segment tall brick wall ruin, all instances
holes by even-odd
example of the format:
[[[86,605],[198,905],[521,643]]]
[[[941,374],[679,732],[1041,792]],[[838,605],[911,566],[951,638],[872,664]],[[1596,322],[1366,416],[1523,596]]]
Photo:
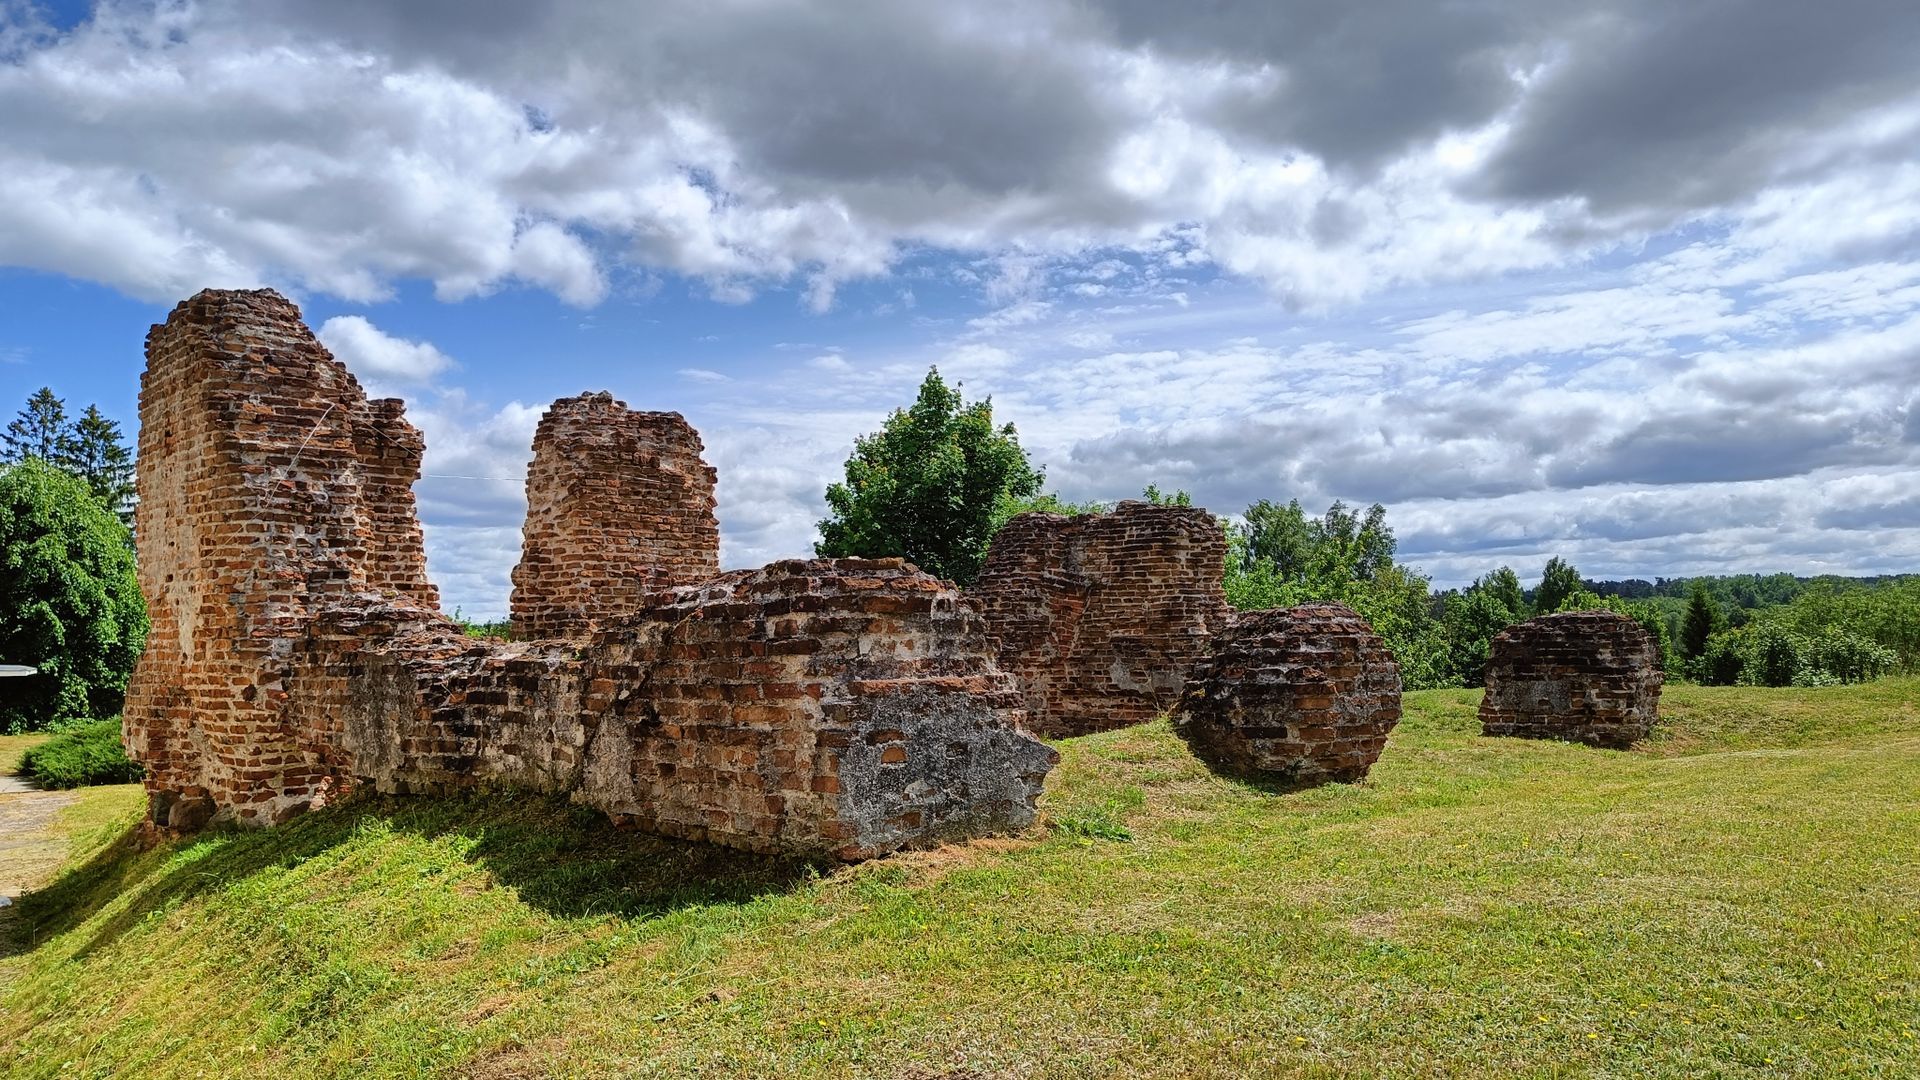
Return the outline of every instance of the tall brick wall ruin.
[[[1485,677],[1485,692],[1479,714],[1485,735],[1571,740],[1603,747],[1624,748],[1652,732],[1663,678],[1656,643],[1634,619],[1605,610],[1543,615],[1509,627],[1494,637]]]
[[[136,512],[140,577],[153,625],[131,685],[124,715],[129,749],[146,767],[156,818],[197,824],[215,813],[265,824],[302,807],[335,777],[300,750],[284,716],[290,641],[318,606],[362,592],[384,592],[432,607],[438,597],[428,580],[410,484],[418,472],[420,440],[396,401],[369,402],[351,375],[312,337],[293,305],[273,292],[206,291],[181,304],[147,337],[149,363],[141,387]]]
[[[748,848],[854,857],[1027,826],[1055,752],[1022,730],[1023,704],[1014,679],[996,669],[981,614],[950,586],[895,560],[799,560],[723,575],[713,574],[712,471],[699,461],[699,438],[674,414],[629,413],[605,394],[564,400],[542,428],[531,514],[528,552],[556,556],[515,579],[529,598],[550,597],[531,624],[564,637],[513,644],[469,639],[437,610],[411,499],[422,443],[395,402],[370,402],[276,293],[203,291],[152,332],[141,400],[139,547],[153,630],[128,693],[128,750],[147,767],[152,824],[188,830],[218,819],[267,825],[365,784],[390,793],[430,794],[488,784],[560,793],[656,832]],[[559,571],[590,550],[608,564],[605,599],[561,592]]]
[[[591,631],[602,620],[639,611],[650,593],[703,580],[718,573],[718,527],[714,512],[715,471],[701,459],[701,438],[678,412],[634,412],[605,392],[557,400],[538,424],[526,486],[529,510],[523,533],[523,555],[513,574],[512,623],[522,638],[562,637]]]
[[[1297,607],[1245,613],[1215,638],[1209,655],[1199,664],[1172,716],[1174,728],[1202,760],[1227,774],[1293,786],[1364,779],[1401,716],[1401,680],[1397,665],[1384,643],[1361,616],[1337,603],[1312,603]]]
[[[1190,671],[1206,653],[1214,633],[1226,625],[1229,611],[1222,588],[1226,541],[1221,525],[1203,509],[1124,501],[1109,513],[1077,517],[1035,512],[1016,516],[996,535],[981,576],[970,593],[985,613],[1001,666],[1019,679],[1034,730],[1050,736],[1067,736],[1128,726],[1153,719],[1177,702]]]

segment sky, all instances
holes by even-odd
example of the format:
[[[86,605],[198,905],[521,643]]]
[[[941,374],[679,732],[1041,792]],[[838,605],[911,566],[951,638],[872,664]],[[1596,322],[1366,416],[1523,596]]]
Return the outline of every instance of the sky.
[[[0,414],[47,384],[76,411],[93,402],[133,432],[145,329],[200,287],[274,287],[297,301],[323,342],[376,393],[403,396],[429,444],[419,495],[432,573],[448,609],[488,618],[506,611],[533,426],[549,401],[592,389],[689,417],[718,471],[723,563],[741,567],[810,552],[825,490],[851,449],[935,367],[1016,427],[1056,493],[1073,500],[1133,498],[1150,482],[1227,515],[1258,499],[1387,504],[1403,559],[1451,587],[1505,563],[1531,578],[1556,554],[1591,578],[1786,571],[1802,574],[1920,571],[1920,12],[1910,0],[1499,0],[1165,4],[1154,0],[574,2],[297,0],[60,4],[0,0]]]

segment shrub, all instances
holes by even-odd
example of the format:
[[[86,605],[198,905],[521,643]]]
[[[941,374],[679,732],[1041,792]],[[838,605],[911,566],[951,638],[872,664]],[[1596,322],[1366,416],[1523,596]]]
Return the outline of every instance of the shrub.
[[[1690,672],[1697,681],[1717,685],[1795,686],[1807,687],[1869,681],[1891,673],[1899,659],[1894,650],[1834,626],[1804,633],[1781,621],[1764,619],[1740,628],[1711,635],[1701,656],[1690,663]]]
[[[137,582],[131,537],[125,525],[102,505],[83,481],[43,461],[29,460],[0,472],[0,661],[38,667],[38,675],[8,680],[0,707],[0,731],[40,730],[62,721],[119,714],[126,686],[147,634],[148,620]]]
[[[121,722],[117,718],[84,722],[66,729],[47,741],[27,751],[21,761],[22,772],[43,788],[63,788],[132,782],[142,778],[143,768],[126,756],[121,739]]]

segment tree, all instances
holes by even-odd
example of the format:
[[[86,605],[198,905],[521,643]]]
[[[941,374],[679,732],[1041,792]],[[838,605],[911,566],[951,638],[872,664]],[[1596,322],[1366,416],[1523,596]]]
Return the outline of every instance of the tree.
[[[58,464],[71,452],[73,433],[66,416],[64,402],[47,387],[43,387],[29,398],[25,406],[0,437],[0,458],[9,463],[18,463],[33,458]]]
[[[845,467],[845,481],[831,484],[825,494],[831,516],[819,522],[821,539],[815,546],[818,556],[904,557],[923,569],[966,586],[976,579],[997,522],[996,511],[1006,499],[1021,500],[1037,496],[1044,478],[1020,446],[1013,425],[994,426],[990,399],[969,403],[932,368],[909,409],[894,411],[878,433],[859,437]]]
[[[1526,610],[1524,591],[1517,575],[1511,568],[1504,565],[1477,580],[1469,587],[1469,591],[1485,591],[1510,614],[1510,621],[1517,621],[1525,616]]]
[[[123,705],[127,681],[146,639],[148,620],[136,577],[132,545],[125,525],[105,509],[78,478],[35,458],[0,471],[0,661],[38,667],[37,676],[8,680],[7,695],[0,702],[0,727],[10,731],[35,730],[61,720],[115,717]]]
[[[1549,558],[1543,573],[1542,581],[1535,594],[1533,608],[1535,614],[1547,614],[1570,609],[1566,603],[1586,591],[1576,568],[1571,564],[1557,557]]]
[[[1293,579],[1305,576],[1309,554],[1313,546],[1312,531],[1299,500],[1295,499],[1282,507],[1268,500],[1259,500],[1244,513],[1246,542],[1242,552],[1243,561],[1250,568],[1255,561],[1266,560],[1281,578]]]
[[[1684,658],[1689,661],[1696,660],[1706,652],[1708,641],[1718,628],[1720,623],[1719,614],[1705,582],[1696,580],[1690,587],[1687,607],[1684,618],[1681,639],[1681,651]]]
[[[1142,499],[1150,505],[1188,507],[1193,505],[1190,493],[1181,488],[1170,492],[1162,492],[1156,484],[1148,484],[1143,492]]]
[[[134,495],[133,454],[123,442],[119,425],[102,414],[95,405],[90,405],[73,428],[68,451],[56,462],[85,481],[98,499],[125,523],[130,523]]]
[[[1441,603],[1442,634],[1446,643],[1446,667],[1452,681],[1464,686],[1478,686],[1482,684],[1492,638],[1505,628],[1526,616],[1524,595],[1518,577],[1510,568],[1504,566],[1476,580],[1462,592],[1446,594]]]
[[[1224,589],[1229,603],[1238,610],[1255,610],[1318,601],[1342,602],[1368,620],[1397,659],[1405,685],[1418,688],[1449,684],[1448,643],[1433,617],[1428,578],[1392,562],[1397,543],[1385,520],[1385,508],[1375,503],[1362,517],[1342,502],[1335,502],[1321,518],[1308,518],[1296,499],[1283,508],[1265,499],[1248,508],[1244,523],[1229,527]]]

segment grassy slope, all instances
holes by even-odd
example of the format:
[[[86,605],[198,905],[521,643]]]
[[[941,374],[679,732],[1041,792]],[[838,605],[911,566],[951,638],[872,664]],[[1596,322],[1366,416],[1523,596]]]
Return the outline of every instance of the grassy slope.
[[[1210,777],[1160,724],[1068,742],[1045,803],[1057,827],[1032,841],[985,843],[825,872],[615,832],[588,815],[537,800],[371,802],[309,817],[272,834],[220,834],[172,849],[134,855],[120,837],[139,811],[131,788],[78,846],[87,861],[23,906],[31,942],[1,967],[0,1068],[18,1075],[547,1075],[1087,1076],[1290,1075],[1911,1075],[1920,1053],[1920,679],[1830,690],[1669,689],[1669,732],[1634,754],[1477,737],[1471,692],[1417,693],[1370,783],[1281,796]]]

